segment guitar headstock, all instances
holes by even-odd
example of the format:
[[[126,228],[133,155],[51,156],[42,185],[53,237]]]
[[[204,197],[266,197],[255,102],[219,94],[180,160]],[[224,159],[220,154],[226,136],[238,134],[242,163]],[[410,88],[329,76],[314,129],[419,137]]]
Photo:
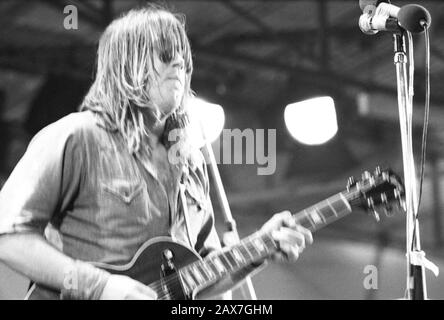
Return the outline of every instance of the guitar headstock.
[[[372,213],[376,220],[380,220],[378,212],[381,208],[387,216],[391,215],[393,208],[393,204],[397,205],[400,209],[405,210],[404,195],[404,186],[400,177],[390,170],[381,170],[378,166],[373,173],[366,171],[363,173],[360,181],[355,181],[354,177],[349,178],[347,186],[347,191],[352,197],[350,204],[367,210]]]

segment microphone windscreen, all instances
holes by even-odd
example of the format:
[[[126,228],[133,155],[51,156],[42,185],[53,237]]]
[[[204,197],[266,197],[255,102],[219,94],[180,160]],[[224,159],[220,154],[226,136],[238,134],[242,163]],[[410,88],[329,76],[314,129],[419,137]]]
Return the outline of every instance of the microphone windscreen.
[[[427,9],[419,5],[410,4],[402,7],[399,12],[398,19],[400,26],[409,31],[413,33],[419,33],[425,30],[421,21],[425,21],[429,27],[431,23],[431,16]]]

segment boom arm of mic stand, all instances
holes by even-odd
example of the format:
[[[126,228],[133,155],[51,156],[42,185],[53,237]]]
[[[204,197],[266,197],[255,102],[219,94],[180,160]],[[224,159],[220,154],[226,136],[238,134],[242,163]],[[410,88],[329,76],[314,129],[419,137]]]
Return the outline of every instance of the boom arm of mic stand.
[[[227,198],[222,182],[215,158],[213,150],[210,144],[206,138],[202,129],[202,134],[204,138],[205,143],[203,148],[207,158],[211,173],[214,179],[215,187],[219,202],[220,202],[226,225],[228,230],[237,242],[240,239],[237,230],[235,221],[232,216],[231,212]],[[257,300],[256,294],[250,277],[248,276],[244,279],[244,283],[240,287],[243,297],[247,300]]]

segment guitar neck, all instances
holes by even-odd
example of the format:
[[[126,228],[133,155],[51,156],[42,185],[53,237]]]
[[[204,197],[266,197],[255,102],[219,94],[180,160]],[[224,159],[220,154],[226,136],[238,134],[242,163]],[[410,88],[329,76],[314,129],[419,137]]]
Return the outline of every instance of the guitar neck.
[[[228,249],[195,262],[179,270],[185,291],[189,293],[193,292],[197,288],[202,288],[223,278],[255,262],[260,261],[269,256],[277,250],[277,245],[269,233],[259,231],[241,241]],[[345,195],[339,193],[331,197],[294,215],[293,216],[296,222],[310,230],[315,231],[347,215],[351,212],[351,206]]]
[[[322,201],[315,205],[303,210],[300,212],[294,215],[296,222],[306,228],[313,232],[318,230],[334,222],[351,213],[352,209],[349,201],[343,193],[339,193],[335,195]]]

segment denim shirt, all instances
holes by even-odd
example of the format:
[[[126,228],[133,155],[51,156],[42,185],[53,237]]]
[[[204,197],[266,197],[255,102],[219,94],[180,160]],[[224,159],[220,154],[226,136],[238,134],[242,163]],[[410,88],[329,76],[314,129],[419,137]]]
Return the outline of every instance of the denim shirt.
[[[116,264],[126,264],[145,241],[158,236],[168,236],[203,255],[220,247],[220,242],[214,227],[214,217],[209,194],[209,182],[203,155],[197,150],[199,162],[192,167],[186,166],[184,170],[171,166],[173,173],[171,181],[162,181],[159,177],[159,168],[155,168],[149,156],[135,156],[129,152],[125,142],[118,131],[105,127],[98,116],[90,111],[85,111],[71,114],[44,128],[33,138],[24,155],[11,174],[0,193],[0,234],[32,232],[45,233],[56,246],[68,256],[80,260]],[[179,188],[181,182],[185,191],[187,217],[190,231],[186,226]]]

